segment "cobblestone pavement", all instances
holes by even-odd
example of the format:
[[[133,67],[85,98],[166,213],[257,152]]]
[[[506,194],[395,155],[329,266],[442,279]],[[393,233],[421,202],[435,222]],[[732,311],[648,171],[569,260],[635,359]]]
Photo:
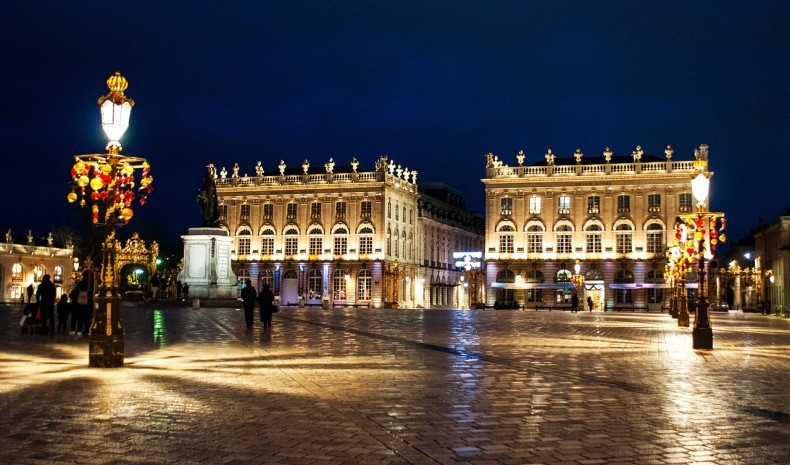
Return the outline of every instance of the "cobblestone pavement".
[[[285,309],[275,315],[273,329],[246,329],[240,308],[179,308],[142,305],[122,308],[126,337],[125,367],[112,369],[88,368],[87,337],[20,335],[18,307],[0,307],[0,463],[5,464],[333,464],[664,464],[707,463],[790,464],[790,319],[737,312],[713,315],[715,351],[693,351],[690,331],[663,314],[359,309]]]

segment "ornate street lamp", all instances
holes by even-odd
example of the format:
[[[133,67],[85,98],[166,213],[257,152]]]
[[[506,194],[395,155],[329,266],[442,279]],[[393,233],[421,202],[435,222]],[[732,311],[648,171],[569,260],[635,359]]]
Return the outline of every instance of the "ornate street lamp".
[[[92,323],[90,328],[89,361],[90,366],[103,367],[116,367],[124,364],[124,333],[119,313],[121,297],[118,292],[119,278],[115,257],[116,250],[115,227],[127,224],[133,215],[132,204],[135,199],[143,206],[152,190],[152,178],[149,165],[144,158],[120,155],[121,147],[119,140],[128,127],[130,115],[134,102],[123,94],[129,82],[118,71],[106,81],[110,92],[98,100],[101,110],[102,126],[109,140],[104,154],[75,155],[71,174],[71,191],[67,197],[68,201],[90,209],[93,225],[103,231],[102,259]],[[136,170],[140,171],[139,184],[136,180]]]
[[[708,160],[708,145],[701,145],[695,152],[696,159],[694,163],[695,173],[692,177],[691,185],[693,196],[697,202],[698,212],[680,216],[690,230],[694,230],[693,236],[686,244],[688,254],[698,263],[698,286],[696,308],[696,315],[692,333],[694,349],[713,349],[713,338],[708,309],[705,269],[705,260],[712,257],[715,251],[717,243],[725,241],[726,220],[723,213],[711,212],[707,211],[707,201],[711,173],[707,170]]]

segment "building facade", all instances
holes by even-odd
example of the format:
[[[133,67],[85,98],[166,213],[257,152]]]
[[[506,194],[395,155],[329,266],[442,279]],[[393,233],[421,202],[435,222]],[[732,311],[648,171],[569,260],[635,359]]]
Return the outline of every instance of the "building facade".
[[[517,166],[509,166],[492,153],[487,155],[485,184],[486,206],[485,241],[486,303],[490,306],[537,308],[568,305],[574,292],[586,310],[589,297],[595,309],[639,309],[658,310],[669,297],[663,275],[666,262],[666,249],[673,241],[675,219],[679,214],[693,212],[692,195],[690,183],[694,161],[674,161],[672,147],[667,147],[663,158],[646,154],[639,146],[630,156],[616,156],[607,148],[602,157],[587,157],[579,150],[570,158],[557,157],[549,150],[542,162],[524,166],[525,155],[520,151],[516,156]],[[701,146],[695,153],[707,159],[707,146]]]
[[[0,289],[0,301],[17,303],[28,302],[27,291],[28,287],[35,290],[45,274],[49,274],[56,287],[56,294],[58,299],[62,293],[68,293],[75,284],[75,268],[79,263],[73,259],[73,246],[56,246],[51,232],[43,243],[37,243],[31,232],[20,242],[16,243],[10,230],[5,234],[5,242],[0,243],[0,281],[3,285]]]
[[[484,220],[482,215],[467,209],[463,195],[458,191],[444,184],[426,184],[419,187],[420,197],[418,201],[418,258],[420,264],[416,286],[416,306],[428,308],[471,308],[475,302],[481,302],[484,287],[472,285],[471,280],[479,278],[456,266],[456,260],[453,255],[460,252],[481,252],[484,241]]]
[[[790,287],[790,208],[773,221],[757,230],[754,235],[756,259],[757,278],[761,281],[762,298],[770,301],[772,313],[779,314],[785,316],[790,316],[790,306],[788,306],[787,291]]]

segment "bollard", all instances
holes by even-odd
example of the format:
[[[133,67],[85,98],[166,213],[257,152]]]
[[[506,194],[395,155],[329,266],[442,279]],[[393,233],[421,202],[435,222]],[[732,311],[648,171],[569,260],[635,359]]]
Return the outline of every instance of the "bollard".
[[[197,310],[200,309],[200,302],[199,298],[194,298],[192,304],[192,308],[193,310]]]

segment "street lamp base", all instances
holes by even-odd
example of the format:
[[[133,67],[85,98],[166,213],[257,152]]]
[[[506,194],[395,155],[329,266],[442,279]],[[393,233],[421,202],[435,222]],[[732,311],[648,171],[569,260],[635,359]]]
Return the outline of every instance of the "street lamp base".
[[[708,327],[709,328],[696,328],[692,330],[693,348],[696,349],[700,349],[713,350],[713,335],[712,328]]]
[[[110,336],[92,336],[89,345],[89,366],[104,368],[119,367],[124,365],[124,340],[122,335],[112,335]]]
[[[689,313],[685,312],[687,313],[679,313],[677,317],[679,327],[689,327],[690,325],[690,318]]]

